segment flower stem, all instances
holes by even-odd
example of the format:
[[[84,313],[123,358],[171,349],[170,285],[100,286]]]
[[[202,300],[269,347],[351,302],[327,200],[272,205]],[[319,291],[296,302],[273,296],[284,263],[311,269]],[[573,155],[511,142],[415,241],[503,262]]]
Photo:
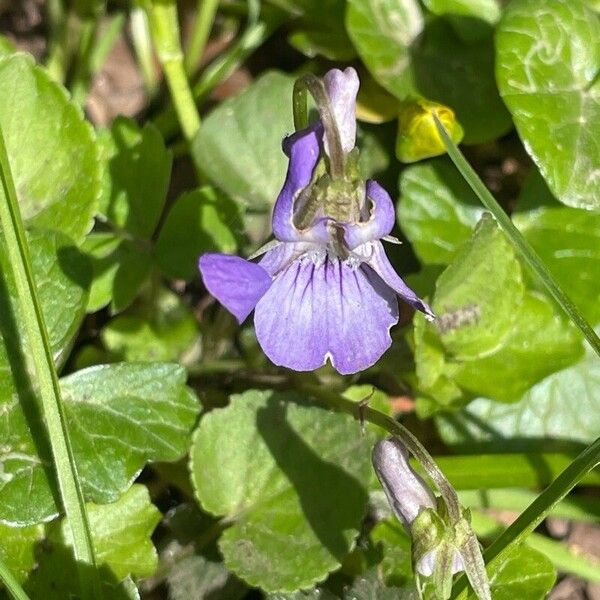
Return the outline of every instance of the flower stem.
[[[213,24],[219,3],[219,0],[198,0],[198,6],[197,13],[190,41],[185,54],[185,67],[188,75],[192,75],[195,71],[203,55]]]
[[[201,120],[188,81],[184,66],[183,54],[181,48],[176,0],[146,0],[145,4],[150,24],[150,30],[159,61],[162,65],[181,128],[187,141],[191,142],[200,127]]]
[[[300,384],[303,390],[337,410],[345,412],[350,414],[360,421],[365,420],[380,427],[401,440],[403,444],[422,466],[427,474],[436,485],[446,506],[450,521],[454,526],[468,527],[466,539],[461,549],[461,553],[465,561],[465,568],[473,589],[480,600],[491,600],[490,587],[481,553],[477,539],[469,524],[464,522],[461,507],[456,491],[430,455],[415,436],[407,429],[393,418],[381,412],[366,405],[349,400],[333,392],[326,390],[319,386],[308,384]]]
[[[496,565],[502,564],[503,559],[512,547],[523,542],[547,516],[552,510],[583,478],[590,471],[600,464],[600,437],[581,452],[577,458],[557,477],[555,481],[540,494],[531,504],[487,549],[484,554],[488,569],[492,574]],[[466,599],[468,594],[462,585],[458,582],[457,594],[459,599]]]
[[[368,406],[364,406],[346,398],[334,392],[329,391],[317,385],[302,383],[301,386],[303,390],[335,409],[350,414],[358,420],[365,420],[382,428],[389,433],[398,437],[410,452],[419,462],[437,487],[448,509],[449,516],[456,521],[461,517],[460,505],[456,491],[434,461],[428,452],[411,432],[393,418],[379,411]]]
[[[77,64],[74,77],[71,86],[72,99],[81,106],[85,105],[92,79],[96,73],[100,70],[113,46],[121,32],[125,22],[125,13],[118,13],[108,18],[106,26],[100,34],[97,25],[97,21],[91,23],[91,33],[92,37],[89,41],[89,45]],[[90,24],[87,20],[84,24],[84,35],[88,35],[86,29]]]
[[[214,88],[238,68],[254,50],[263,44],[268,37],[272,34],[282,21],[282,17],[274,16],[268,20],[249,25],[243,34],[234,45],[210,64],[203,72],[197,83],[193,87],[192,92],[197,103],[203,102]],[[177,132],[177,121],[173,112],[173,106],[168,107],[154,119],[154,123],[159,129],[165,138],[173,137]]]
[[[596,353],[600,358],[600,339],[594,330],[553,277],[539,256],[521,234],[505,211],[501,207],[469,164],[449,135],[434,110],[432,114],[447,151],[458,170],[486,208],[491,212],[510,240],[523,257],[525,261],[531,269],[539,278],[556,302],[570,318],[581,331]]]
[[[46,425],[63,507],[72,532],[74,552],[78,567],[83,598],[101,598],[100,584],[95,566],[95,556],[82,492],[68,431],[57,372],[33,274],[27,240],[20,212],[14,183],[3,135],[0,128],[0,172],[4,198],[0,199],[0,220],[10,263],[12,267],[19,305],[29,341],[30,353],[37,377],[35,388],[39,389],[44,419]]]

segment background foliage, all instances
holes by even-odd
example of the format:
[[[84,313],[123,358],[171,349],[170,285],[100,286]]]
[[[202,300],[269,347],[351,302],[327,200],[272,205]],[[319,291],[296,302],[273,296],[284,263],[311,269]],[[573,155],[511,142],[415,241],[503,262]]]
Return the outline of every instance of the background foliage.
[[[473,513],[473,526],[486,546],[507,526],[497,515],[520,512],[600,431],[600,363],[579,331],[559,309],[446,155],[430,116],[420,117],[418,135],[410,136],[415,107],[433,101],[447,112],[467,158],[584,317],[595,327],[600,326],[600,17],[594,0],[298,0],[167,2],[27,1],[0,11],[0,120],[31,254],[31,263],[61,388],[78,477],[81,482],[104,598],[237,599],[263,596],[271,600],[417,598],[408,536],[390,513],[370,465],[370,447],[384,432],[369,424],[363,434],[351,416],[330,410],[304,389],[316,383],[355,402],[370,396],[370,405],[404,421],[428,447]],[[397,203],[397,235],[405,243],[389,250],[394,265],[433,307],[439,319],[433,325],[404,306],[391,350],[366,373],[343,378],[327,367],[303,376],[271,366],[260,350],[250,322],[241,327],[207,295],[196,270],[197,257],[208,250],[248,255],[270,238],[270,212],[286,172],[281,138],[293,131],[291,93],[296,76],[349,64],[358,68],[362,83],[358,107],[361,174],[381,180]],[[70,525],[62,509],[27,336],[4,235],[0,248],[0,558],[31,598],[67,598],[80,593]],[[494,599],[544,599],[560,576],[582,576],[589,593],[600,580],[600,560],[554,538],[550,522],[496,561],[490,574]],[[178,11],[188,76],[202,122],[190,137],[170,78],[177,52],[168,55],[146,16],[158,5]],[[587,526],[597,538],[600,512],[592,500],[600,482],[597,470],[550,513]],[[119,73],[137,78],[137,103],[112,106],[101,86]],[[212,33],[203,58],[193,52],[203,29]],[[34,18],[19,29],[20,10]]]

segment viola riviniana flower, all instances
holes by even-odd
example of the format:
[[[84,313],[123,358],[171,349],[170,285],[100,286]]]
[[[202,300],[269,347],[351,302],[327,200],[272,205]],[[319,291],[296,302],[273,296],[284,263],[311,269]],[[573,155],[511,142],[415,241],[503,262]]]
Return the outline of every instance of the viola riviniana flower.
[[[289,160],[286,180],[273,208],[272,227],[275,240],[258,263],[229,255],[210,253],[200,257],[199,265],[206,288],[242,323],[253,310],[257,338],[265,353],[273,363],[299,371],[315,370],[329,359],[336,370],[343,374],[355,373],[373,365],[391,345],[390,329],[399,319],[397,296],[432,318],[433,312],[397,275],[387,258],[381,242],[392,230],[395,218],[394,206],[387,192],[375,180],[361,181],[357,175],[355,140],[355,104],[359,81],[354,69],[330,70],[323,81],[342,153],[341,161],[345,165],[343,178],[326,172],[334,147],[321,120],[283,140],[283,149]]]

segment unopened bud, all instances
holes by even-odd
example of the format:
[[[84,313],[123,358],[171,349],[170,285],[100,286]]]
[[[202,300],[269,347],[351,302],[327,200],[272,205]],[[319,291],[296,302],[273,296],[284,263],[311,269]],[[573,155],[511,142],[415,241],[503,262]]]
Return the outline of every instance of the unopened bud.
[[[464,132],[452,109],[440,104],[422,99],[423,100],[405,102],[401,106],[399,117],[399,127],[396,148],[396,155],[400,161],[408,163],[414,162],[422,159],[440,155],[445,153],[445,146],[440,136],[433,118],[433,111],[435,113],[454,142],[458,144],[462,140]]]
[[[423,479],[413,470],[408,461],[409,453],[398,438],[389,438],[378,442],[373,449],[372,458],[375,471],[392,509],[409,533],[411,525],[421,511],[426,508],[436,509],[436,498]]]
[[[438,511],[438,504],[435,496],[422,478],[413,470],[408,461],[409,453],[398,438],[391,438],[378,442],[373,449],[373,465],[391,507],[393,511],[410,535],[413,543],[413,563],[415,571],[425,577],[433,576],[437,598],[449,598],[453,574],[465,570],[464,562],[456,543],[456,530],[447,520],[443,504]]]

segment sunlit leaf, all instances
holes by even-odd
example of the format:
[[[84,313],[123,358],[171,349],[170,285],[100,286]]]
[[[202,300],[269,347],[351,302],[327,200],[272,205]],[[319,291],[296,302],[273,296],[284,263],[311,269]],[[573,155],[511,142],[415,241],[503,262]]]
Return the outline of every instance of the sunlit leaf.
[[[266,591],[292,591],[314,584],[340,565],[343,558],[351,550],[359,530],[367,499],[366,490],[370,476],[369,436],[360,436],[358,426],[350,416],[333,413],[302,400],[296,395],[271,392],[249,391],[242,395],[233,397],[228,408],[214,410],[203,417],[195,434],[191,454],[192,479],[199,501],[205,510],[231,520],[232,524],[223,534],[219,542],[227,567],[250,584],[259,586]]]
[[[96,502],[111,502],[129,487],[146,462],[150,460],[176,460],[186,452],[189,434],[198,413],[198,403],[190,389],[185,387],[185,370],[176,365],[158,363],[134,364],[123,363],[90,368],[61,379],[61,386],[74,454],[86,498]],[[23,412],[14,394],[5,400],[5,417],[2,422],[3,453],[0,462],[4,476],[0,483],[0,518],[7,522],[24,525],[48,520],[58,514],[54,475],[48,468],[50,457],[45,432],[38,427],[40,416],[29,407]]]
[[[42,68],[34,65],[33,57],[23,54],[15,54],[0,59],[0,120],[22,213],[27,226],[36,226],[62,231],[79,243],[91,229],[98,201],[99,185],[99,162],[94,133],[90,124],[86,122],[80,109],[69,100],[66,90],[54,82]],[[0,201],[5,202],[4,193],[0,188]]]
[[[589,8],[583,0],[513,0],[507,8],[499,25],[497,36],[497,79],[502,96],[512,114],[519,133],[527,149],[553,192],[560,201],[570,206],[584,208],[600,208],[600,146],[597,133],[600,127],[600,80],[597,75],[600,68],[600,15]]]
[[[274,202],[284,181],[287,160],[281,149],[281,142],[284,136],[294,131],[292,115],[291,101],[294,78],[279,72],[270,72],[263,75],[246,90],[239,95],[223,102],[206,118],[192,146],[192,151],[203,172],[232,199],[254,208],[268,209]]]

